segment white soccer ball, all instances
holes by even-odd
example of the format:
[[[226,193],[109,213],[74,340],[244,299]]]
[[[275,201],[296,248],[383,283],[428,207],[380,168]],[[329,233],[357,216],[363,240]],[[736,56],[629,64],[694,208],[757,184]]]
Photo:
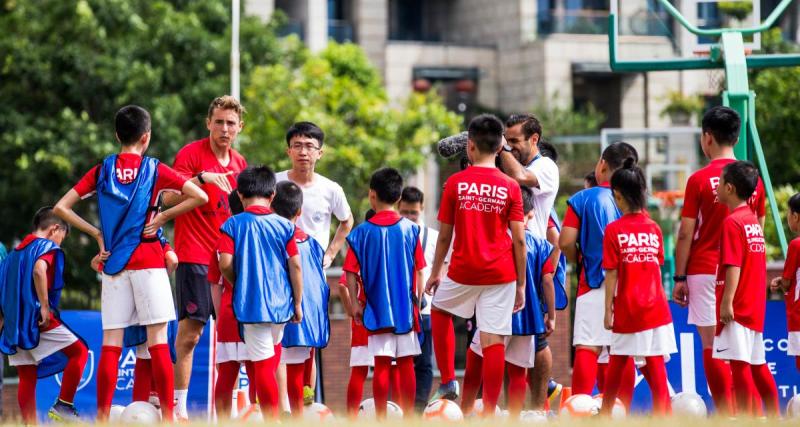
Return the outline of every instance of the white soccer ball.
[[[463,414],[459,406],[453,401],[445,399],[438,399],[429,403],[424,410],[423,417],[426,420],[449,421],[460,421],[464,419]]]
[[[122,412],[120,416],[120,422],[126,424],[156,424],[161,422],[161,412],[148,402],[136,401],[128,405]]]
[[[519,418],[521,422],[528,423],[543,423],[548,421],[548,417],[545,411],[537,410],[527,410],[521,412]]]
[[[262,413],[259,404],[251,404],[243,409],[238,415],[236,419],[243,421],[260,423],[264,421]]]
[[[694,392],[681,392],[674,395],[671,399],[672,410],[674,415],[682,416],[701,417],[707,417],[707,408],[702,398]]]
[[[333,412],[325,405],[321,403],[315,402],[310,405],[303,408],[303,419],[310,421],[316,421],[327,422],[334,421],[335,419]]]
[[[560,415],[571,418],[584,418],[593,416],[599,414],[599,407],[595,400],[591,396],[584,394],[576,394],[567,399],[560,411]]]
[[[125,407],[121,405],[111,405],[108,420],[109,423],[119,423],[123,412],[125,409]]]
[[[621,419],[626,417],[627,411],[623,402],[617,397],[611,411],[611,419]],[[593,397],[599,409],[602,409],[603,398],[603,394],[599,393]]]
[[[800,394],[796,394],[788,401],[786,409],[786,414],[788,418],[800,418]]]
[[[358,413],[358,418],[371,419],[375,419],[376,415],[375,408],[375,403],[372,397],[361,402]],[[395,403],[387,400],[387,419],[403,419],[403,410]]]
[[[475,416],[479,417],[482,416],[484,409],[484,405],[482,399],[476,399],[473,405],[472,411],[470,412],[470,416]],[[502,409],[498,405],[495,408],[495,417],[501,417],[503,413]]]

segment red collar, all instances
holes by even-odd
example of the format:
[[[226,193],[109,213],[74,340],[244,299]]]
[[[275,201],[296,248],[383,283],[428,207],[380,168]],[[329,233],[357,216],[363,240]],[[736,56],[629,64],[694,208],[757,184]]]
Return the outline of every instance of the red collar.
[[[393,210],[384,210],[377,213],[368,221],[376,225],[385,226],[392,225],[398,222],[401,218],[400,214]]]
[[[610,188],[610,182],[608,181],[600,183],[599,182],[598,186],[608,188]]]
[[[271,209],[269,207],[258,205],[252,205],[244,209],[245,212],[249,212],[258,215],[265,215],[273,213]]]
[[[26,236],[15,249],[17,250],[21,250],[22,249],[38,238],[37,236],[31,233]]]
[[[301,242],[307,240],[309,236],[299,227],[295,226],[294,237],[295,241]]]

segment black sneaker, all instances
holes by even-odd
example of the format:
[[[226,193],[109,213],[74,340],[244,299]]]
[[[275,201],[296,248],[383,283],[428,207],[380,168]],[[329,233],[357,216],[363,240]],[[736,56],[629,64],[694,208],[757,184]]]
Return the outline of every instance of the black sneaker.
[[[58,422],[73,423],[82,422],[73,404],[64,402],[59,399],[48,412],[48,417],[52,420]]]
[[[434,401],[440,399],[445,399],[453,401],[456,401],[459,396],[459,385],[457,380],[453,380],[449,382],[440,385],[434,394],[430,401]]]

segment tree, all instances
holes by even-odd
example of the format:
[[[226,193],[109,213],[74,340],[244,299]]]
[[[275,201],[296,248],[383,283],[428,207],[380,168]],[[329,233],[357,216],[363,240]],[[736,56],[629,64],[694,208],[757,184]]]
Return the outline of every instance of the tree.
[[[286,153],[285,132],[292,123],[303,120],[312,121],[321,127],[326,134],[324,153],[316,170],[341,184],[357,218],[368,208],[366,198],[369,178],[373,171],[385,165],[396,168],[407,177],[418,168],[431,153],[433,144],[442,137],[456,133],[461,125],[461,117],[448,111],[435,95],[413,94],[405,103],[404,108],[391,108],[377,71],[368,61],[362,50],[356,45],[330,43],[326,49],[316,55],[311,55],[304,49],[291,59],[299,62],[290,63],[286,61],[254,69],[243,92],[248,111],[241,149],[251,163],[261,162],[280,170],[290,168],[290,161]],[[285,43],[296,44],[296,39],[288,38]]]
[[[117,149],[113,132],[113,115],[120,106],[131,103],[142,105],[151,112],[153,120],[152,148],[149,153],[169,163],[182,145],[207,133],[203,120],[210,99],[228,91],[230,2],[214,0],[40,0],[0,2],[0,66],[0,199],[0,240],[7,245],[24,236],[30,228],[30,219],[38,207],[52,204],[93,165]],[[86,236],[72,235],[64,242],[68,265],[66,305],[99,306],[99,288],[88,264],[96,248]],[[264,25],[255,18],[243,18],[241,26],[241,65],[245,75],[256,65],[270,64],[285,56],[274,31],[280,20]],[[94,207],[83,203],[83,213],[92,215]]]

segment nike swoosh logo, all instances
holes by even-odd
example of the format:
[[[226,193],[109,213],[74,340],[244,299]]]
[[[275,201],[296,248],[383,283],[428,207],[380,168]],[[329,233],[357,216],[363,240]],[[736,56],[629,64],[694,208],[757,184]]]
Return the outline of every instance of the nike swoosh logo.
[[[723,352],[728,350],[730,348],[726,348],[724,349],[716,349],[717,354],[718,353]]]

